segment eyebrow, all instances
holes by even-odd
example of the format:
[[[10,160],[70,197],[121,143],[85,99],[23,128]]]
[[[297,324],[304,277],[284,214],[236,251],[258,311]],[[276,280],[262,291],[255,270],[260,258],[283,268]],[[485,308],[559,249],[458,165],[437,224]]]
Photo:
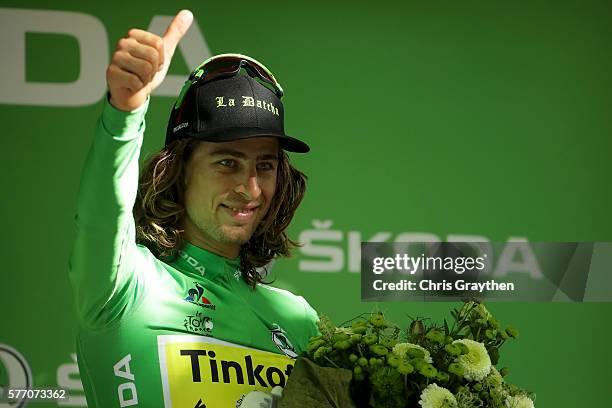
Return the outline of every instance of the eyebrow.
[[[209,154],[212,156],[231,156],[243,159],[247,158],[246,154],[240,151],[231,149],[222,148],[214,150]],[[278,156],[276,154],[268,153],[266,154],[258,155],[256,159],[259,160],[278,160]]]

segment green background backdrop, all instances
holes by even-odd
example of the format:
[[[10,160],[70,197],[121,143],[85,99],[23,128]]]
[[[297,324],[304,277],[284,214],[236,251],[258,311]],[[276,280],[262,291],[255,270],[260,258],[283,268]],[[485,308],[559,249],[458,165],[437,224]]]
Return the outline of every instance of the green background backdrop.
[[[53,2],[53,9],[84,12],[100,20],[108,33],[109,59],[117,41],[132,27],[147,28],[154,15],[174,15],[181,7],[191,9],[212,53],[242,52],[267,64],[285,88],[286,132],[309,141],[313,153],[294,157],[294,163],[309,176],[309,192],[290,229],[294,239],[313,227],[312,220],[329,220],[340,239],[326,243],[344,255],[343,269],[337,272],[309,272],[302,262],[313,257],[296,250],[295,258],[277,262],[273,268],[278,284],[305,296],[314,307],[339,323],[376,306],[359,300],[359,274],[348,270],[349,231],[359,232],[363,241],[381,231],[430,233],[443,239],[452,234],[477,235],[496,242],[519,236],[534,241],[611,241],[612,107],[612,7],[610,1],[434,1],[314,1],[294,3],[241,1]],[[102,92],[98,103],[73,107],[6,104],[0,105],[3,242],[0,290],[0,341],[20,351],[32,367],[35,387],[58,387],[59,366],[71,363],[76,328],[66,267],[72,239],[74,201],[84,158],[93,136],[93,126],[101,110]],[[504,346],[501,364],[513,368],[508,381],[537,392],[536,407],[573,407],[602,406],[608,401],[612,304],[608,303],[496,303],[489,306],[502,323],[512,323],[522,331],[520,340]],[[71,82],[79,76],[79,49],[74,37],[29,32],[26,38],[26,79],[32,82]],[[161,148],[172,97],[152,97],[142,157]],[[455,303],[379,303],[397,323],[408,324],[407,314],[441,320]],[[48,1],[0,1],[2,7],[49,9]],[[190,69],[179,51],[169,72],[186,76]],[[0,378],[7,377],[0,364]]]

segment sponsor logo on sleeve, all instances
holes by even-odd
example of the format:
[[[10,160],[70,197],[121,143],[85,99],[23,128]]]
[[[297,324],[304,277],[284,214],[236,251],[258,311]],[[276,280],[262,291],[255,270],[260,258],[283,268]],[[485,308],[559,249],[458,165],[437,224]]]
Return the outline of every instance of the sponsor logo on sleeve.
[[[297,354],[292,344],[286,335],[284,330],[277,324],[273,324],[273,326],[271,330],[272,340],[282,353],[291,358],[297,358]]]

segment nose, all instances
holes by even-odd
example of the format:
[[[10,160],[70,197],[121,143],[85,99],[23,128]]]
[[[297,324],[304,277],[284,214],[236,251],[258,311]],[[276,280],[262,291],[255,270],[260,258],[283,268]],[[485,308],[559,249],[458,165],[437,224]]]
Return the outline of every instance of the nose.
[[[259,183],[256,167],[252,166],[248,171],[245,171],[245,173],[235,188],[235,192],[242,196],[245,200],[252,201],[258,199],[261,194],[261,187]]]

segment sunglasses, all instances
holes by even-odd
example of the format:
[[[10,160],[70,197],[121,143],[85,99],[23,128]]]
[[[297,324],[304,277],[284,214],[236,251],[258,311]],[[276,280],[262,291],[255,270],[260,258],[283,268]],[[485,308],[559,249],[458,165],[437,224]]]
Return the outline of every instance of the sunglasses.
[[[193,71],[183,86],[175,105],[175,109],[179,107],[187,91],[194,86],[199,86],[216,79],[230,77],[236,75],[244,68],[247,73],[252,77],[260,79],[280,98],[283,96],[284,92],[281,86],[270,71],[262,64],[253,58],[240,54],[221,54],[210,58],[205,61]]]

